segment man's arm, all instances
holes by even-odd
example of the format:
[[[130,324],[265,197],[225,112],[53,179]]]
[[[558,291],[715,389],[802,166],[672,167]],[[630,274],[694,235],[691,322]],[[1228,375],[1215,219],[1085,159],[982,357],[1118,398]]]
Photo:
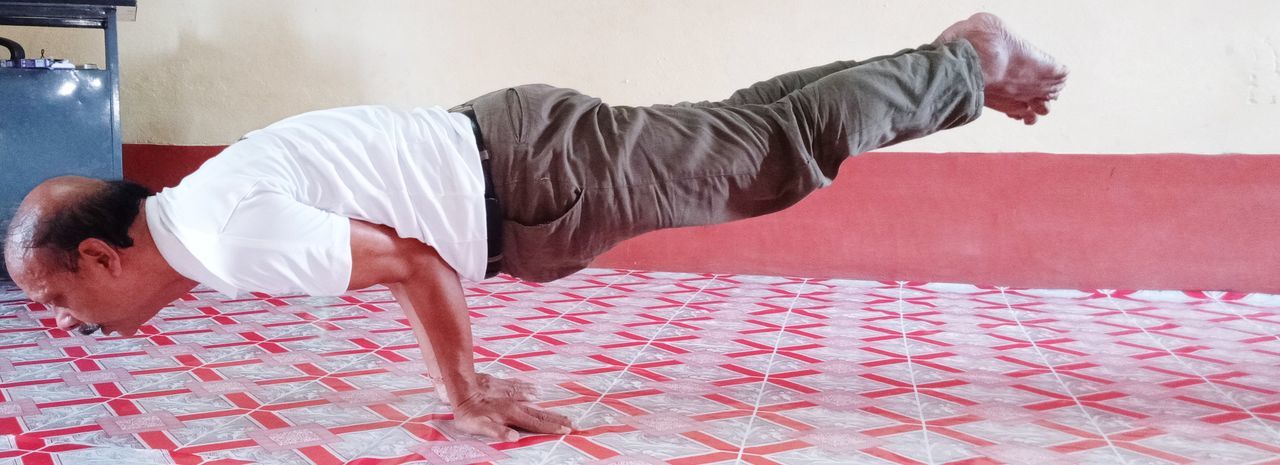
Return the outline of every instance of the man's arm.
[[[512,441],[519,436],[507,426],[515,426],[532,432],[565,434],[570,431],[570,420],[560,415],[535,409],[523,403],[522,394],[512,390],[489,390],[474,370],[470,322],[464,294],[457,274],[431,247],[417,240],[399,238],[391,228],[351,219],[352,273],[349,289],[359,289],[378,284],[388,285],[399,300],[408,302],[409,306],[402,306],[413,325],[424,353],[433,355],[440,376],[449,393],[458,426],[464,431]]]
[[[451,399],[432,348],[433,346],[427,334],[420,314],[414,307],[406,287],[402,284],[390,284],[389,288],[392,292],[398,304],[407,316],[415,337],[418,341],[422,356],[422,360],[428,369],[428,375],[432,382],[438,396],[443,402],[451,403]],[[476,373],[476,383],[480,389],[493,395],[505,396],[526,402],[534,400],[536,389],[533,385],[523,381],[500,378],[481,373]]]

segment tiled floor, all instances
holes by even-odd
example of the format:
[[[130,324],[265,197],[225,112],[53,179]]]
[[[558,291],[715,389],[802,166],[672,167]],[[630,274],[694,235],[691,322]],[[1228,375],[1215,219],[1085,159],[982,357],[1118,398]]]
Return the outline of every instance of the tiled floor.
[[[1280,297],[1194,292],[1051,291],[931,284],[589,270],[546,286],[498,279],[470,286],[479,365],[487,373],[528,379],[540,386],[542,405],[575,418],[580,431],[568,436],[527,436],[515,443],[489,443],[457,433],[414,361],[418,354],[411,332],[388,292],[377,288],[337,298],[265,296],[227,302],[203,291],[163,312],[142,337],[77,338],[54,328],[47,312],[25,301],[11,285],[0,290],[0,366],[0,464],[263,463],[296,464],[462,464],[480,462],[547,464],[753,463],[828,464],[870,463],[1189,464],[1280,464]]]

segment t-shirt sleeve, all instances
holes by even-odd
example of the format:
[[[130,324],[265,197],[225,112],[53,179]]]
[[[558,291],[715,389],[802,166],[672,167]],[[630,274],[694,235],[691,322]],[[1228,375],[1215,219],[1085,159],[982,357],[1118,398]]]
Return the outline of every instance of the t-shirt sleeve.
[[[240,201],[218,235],[220,264],[217,268],[224,279],[241,289],[269,292],[283,292],[298,291],[317,296],[339,295],[347,291],[351,275],[350,220],[345,217],[301,203],[280,192],[257,190]]]

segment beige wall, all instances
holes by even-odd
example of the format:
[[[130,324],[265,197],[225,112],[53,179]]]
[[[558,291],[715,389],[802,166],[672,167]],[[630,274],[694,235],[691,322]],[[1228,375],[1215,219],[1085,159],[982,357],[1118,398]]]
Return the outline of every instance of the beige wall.
[[[893,150],[966,151],[1280,153],[1280,3],[1271,0],[1203,1],[1192,0],[982,1],[781,1],[777,0],[649,1],[549,0],[540,1],[140,0],[137,22],[122,25],[123,115],[127,142],[193,145],[229,143],[245,132],[291,114],[319,108],[366,103],[446,106],[503,86],[539,81],[575,88],[621,105],[724,98],[736,88],[787,70],[842,59],[865,57],[927,42],[950,23],[980,9],[996,12],[1073,68],[1073,79],[1052,116],[1030,130],[993,114],[965,128],[899,146]],[[41,48],[82,61],[102,61],[97,33],[51,34],[24,28],[0,27],[0,34],[23,40],[35,54]]]

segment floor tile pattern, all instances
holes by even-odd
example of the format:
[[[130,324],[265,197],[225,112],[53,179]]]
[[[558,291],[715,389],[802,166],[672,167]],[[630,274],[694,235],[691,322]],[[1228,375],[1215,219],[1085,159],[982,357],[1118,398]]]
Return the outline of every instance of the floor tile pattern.
[[[459,433],[424,375],[410,327],[383,287],[324,298],[254,294],[231,300],[202,289],[166,309],[138,337],[85,337],[55,329],[49,312],[8,283],[0,288],[0,464],[184,464],[661,464],[1280,464],[1280,297],[1254,294],[1104,290],[1043,290],[912,282],[879,282],[592,269],[553,283],[535,284],[502,277],[468,285],[479,368],[489,374],[525,379],[539,387],[541,406],[575,418],[577,431],[569,435],[526,435],[516,442],[499,443]]]

